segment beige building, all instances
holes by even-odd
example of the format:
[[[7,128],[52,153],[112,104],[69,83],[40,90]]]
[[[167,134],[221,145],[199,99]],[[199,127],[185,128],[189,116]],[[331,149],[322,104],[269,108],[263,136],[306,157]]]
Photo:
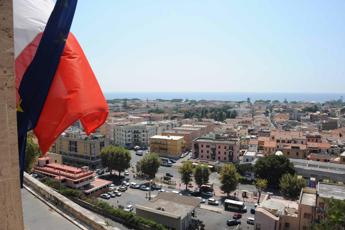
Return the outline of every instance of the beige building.
[[[303,188],[301,191],[299,201],[291,201],[280,198],[269,198],[269,196],[256,208],[255,217],[255,230],[305,230],[310,229],[313,223],[318,222],[324,218],[327,208],[325,200],[330,198],[342,200],[345,200],[345,186],[335,184],[319,183],[316,189],[312,188]]]
[[[161,156],[166,157],[179,158],[183,151],[184,145],[184,140],[183,136],[169,136],[155,135],[150,138],[150,152],[154,152],[159,154]]]
[[[78,129],[69,129],[62,134],[51,148],[52,153],[60,154],[62,158],[62,163],[64,164],[78,167],[87,166],[91,169],[101,168],[101,159],[100,155],[102,148],[108,145],[104,136],[99,134],[92,134],[89,136],[82,132]]]
[[[184,139],[184,150],[191,150],[192,146],[193,136],[193,132],[189,131],[173,130],[168,130],[164,132],[163,131],[161,135],[166,136],[182,136]]]
[[[186,230],[190,225],[192,220],[192,216],[195,209],[200,206],[200,202],[197,198],[193,197],[181,196],[178,194],[162,192],[157,195],[150,203],[141,205],[136,205],[136,214],[146,219],[150,219],[155,221],[165,226],[169,229],[182,230]]]

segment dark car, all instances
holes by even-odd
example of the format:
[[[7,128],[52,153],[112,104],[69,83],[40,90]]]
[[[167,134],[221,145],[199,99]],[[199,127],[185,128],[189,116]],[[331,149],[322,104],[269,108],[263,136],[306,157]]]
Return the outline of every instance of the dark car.
[[[251,208],[250,211],[251,214],[255,214],[255,209],[253,208]]]
[[[201,195],[202,194],[198,191],[194,191],[190,193],[191,195],[197,197]]]
[[[235,226],[241,224],[241,221],[233,219],[231,220],[227,220],[227,225],[230,226]]]
[[[168,177],[172,177],[174,176],[170,173],[169,173],[164,174]]]
[[[237,219],[235,220],[242,218],[242,214],[238,213],[236,213],[233,215],[233,219]]]

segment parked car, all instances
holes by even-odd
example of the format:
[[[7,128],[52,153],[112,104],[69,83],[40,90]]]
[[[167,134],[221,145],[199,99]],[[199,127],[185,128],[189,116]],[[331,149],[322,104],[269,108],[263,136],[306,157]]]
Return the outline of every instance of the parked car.
[[[112,197],[110,198],[115,198],[116,196],[117,195],[113,192],[109,192],[108,194]]]
[[[140,185],[134,182],[131,182],[129,187],[133,189],[139,189],[140,187]]]
[[[122,184],[122,186],[126,186],[126,187],[130,186],[130,183],[127,181],[123,181]]]
[[[140,188],[140,190],[145,191],[149,191],[150,189],[151,188],[145,185],[141,185]]]
[[[151,187],[153,190],[160,190],[162,187],[162,185],[158,184],[152,184]]]
[[[128,170],[125,170],[124,173],[125,176],[129,176],[129,174]]]
[[[137,150],[136,153],[136,155],[141,156],[145,155],[144,154],[144,151],[142,150]]]
[[[127,188],[126,186],[120,186],[118,189],[118,191],[123,192],[124,192],[128,189]]]
[[[130,204],[131,205],[127,205],[124,209],[124,211],[131,212],[134,210],[134,206]]]
[[[237,219],[235,220],[242,218],[242,214],[238,213],[234,213],[233,218],[233,219]]]
[[[248,217],[247,220],[247,224],[252,225],[256,224],[255,223],[255,221],[254,217]]]
[[[190,193],[191,195],[197,197],[201,196],[201,193],[198,191],[194,191]]]
[[[227,225],[230,226],[236,226],[241,224],[241,221],[234,219],[231,219],[227,220]]]
[[[250,211],[251,214],[255,214],[255,209],[253,208],[251,208]]]
[[[164,174],[168,177],[172,177],[174,176],[170,173],[169,173]]]
[[[219,201],[217,201],[217,200],[213,198],[209,198],[208,200],[208,204],[211,205],[219,205]]]
[[[110,199],[111,197],[109,194],[105,193],[103,194],[101,194],[100,197],[104,199]]]
[[[117,191],[115,192],[114,192],[116,196],[120,197],[122,194],[121,192]]]

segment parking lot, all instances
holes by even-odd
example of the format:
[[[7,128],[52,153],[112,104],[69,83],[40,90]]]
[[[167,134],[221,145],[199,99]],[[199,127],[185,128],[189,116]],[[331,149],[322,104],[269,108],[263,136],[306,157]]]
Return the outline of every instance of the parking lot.
[[[225,211],[222,204],[216,206],[214,205],[210,205],[206,203],[201,205],[201,207],[196,209],[196,218],[202,221],[205,225],[205,229],[236,229],[235,227],[227,227],[227,219],[232,219],[234,212]],[[118,197],[107,199],[98,198],[107,202],[115,207],[121,206],[125,207],[128,205],[134,205],[134,213],[135,211],[135,206],[138,204],[142,205],[149,202],[149,192],[131,188],[127,187],[129,188]],[[176,165],[172,167],[160,167],[158,172],[155,178],[159,178],[163,176],[167,173],[171,173],[173,180],[179,181],[179,177],[178,168]],[[254,207],[254,203],[245,202],[248,211],[242,215],[241,221],[241,225],[237,229],[250,229],[254,229],[253,225],[248,225],[246,221],[248,217],[254,217],[254,215],[250,213],[250,209]],[[178,182],[177,185],[169,188],[169,186],[162,184],[164,192],[177,192],[180,187]],[[130,182],[135,182],[141,184],[145,182],[145,180],[133,177],[133,172],[129,171],[129,175],[125,177],[128,178]],[[135,167],[136,162],[141,159],[141,156],[137,156],[134,151],[131,151],[132,158],[131,165]],[[155,191],[151,191],[151,197],[155,197],[159,192],[158,190],[153,190]],[[220,197],[213,197],[217,200],[220,200]],[[214,179],[218,176],[213,175]],[[182,186],[181,189],[184,189],[186,187]],[[117,180],[117,188],[119,184]],[[100,177],[108,176],[104,175]]]

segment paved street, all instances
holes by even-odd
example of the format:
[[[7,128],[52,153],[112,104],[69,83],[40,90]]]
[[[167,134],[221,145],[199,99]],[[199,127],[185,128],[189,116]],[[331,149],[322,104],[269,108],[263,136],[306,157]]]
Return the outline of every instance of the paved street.
[[[60,229],[69,230],[75,230],[79,228],[63,217],[30,193],[25,189],[21,189],[22,197],[23,210],[25,230],[45,230],[47,229],[52,230],[62,230]]]
[[[234,213],[232,212],[225,211],[223,205],[215,206],[211,206],[207,204],[202,204],[201,207],[196,210],[196,214],[198,219],[202,220],[206,228],[211,230],[216,229],[235,229],[235,227],[229,227],[225,224],[228,219],[232,219]],[[107,202],[116,207],[120,205],[125,206],[132,203],[135,207],[136,204],[145,204],[148,200],[148,192],[135,189],[128,188],[126,192],[123,192],[121,197],[112,198],[108,200],[102,200]],[[168,188],[168,185],[163,185],[163,189],[169,192],[180,189],[180,182],[178,170],[178,166],[182,160],[181,158],[173,167],[160,167],[156,176],[156,178],[160,178],[167,173],[173,174],[173,180],[177,181],[176,187]],[[245,199],[251,203],[245,202],[246,207],[247,205],[248,212],[244,214],[241,219],[241,227],[238,229],[253,229],[253,225],[247,225],[246,221],[249,216],[254,216],[250,213],[250,209],[254,207],[254,199]],[[216,173],[212,173],[210,177],[210,182],[214,184],[216,188],[216,195],[215,197],[218,201],[224,194],[217,188],[220,184],[218,179],[219,175]],[[238,191],[245,190],[252,192],[256,190],[255,186],[251,185],[239,185]],[[137,156],[134,151],[130,151],[132,156],[131,166],[135,167],[136,162],[142,158],[142,156]],[[133,173],[129,170],[130,175],[129,176],[131,182],[143,183],[145,181],[137,178],[133,178]],[[153,197],[157,195],[159,191],[152,191],[151,196]],[[185,188],[185,184],[181,184],[181,189]],[[241,193],[237,192],[239,198]]]

